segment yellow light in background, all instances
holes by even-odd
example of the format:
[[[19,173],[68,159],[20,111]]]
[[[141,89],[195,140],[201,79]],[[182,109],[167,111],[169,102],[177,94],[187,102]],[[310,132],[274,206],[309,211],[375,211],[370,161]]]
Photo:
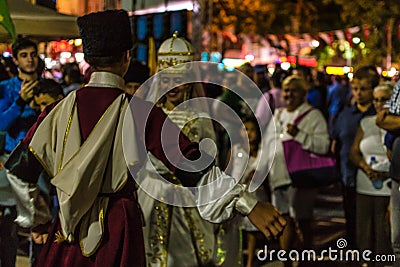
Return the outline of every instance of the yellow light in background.
[[[393,67],[389,70],[386,70],[382,71],[382,76],[391,78],[392,77],[396,75],[397,73],[397,69]]]
[[[274,71],[275,73],[275,68],[271,67],[268,68],[268,73],[271,75],[273,75]]]
[[[354,53],[351,48],[346,48],[343,55],[343,58],[348,59],[352,58],[354,57]]]
[[[352,67],[345,66],[343,67],[332,66],[327,66],[326,69],[326,73],[330,75],[343,75],[354,72]]]
[[[365,43],[364,42],[360,42],[359,47],[362,49],[366,48],[365,47]]]
[[[226,68],[235,68],[239,67],[244,64],[250,61],[248,60],[239,59],[231,58],[224,58],[222,61]]]
[[[351,71],[350,73],[347,74],[348,77],[351,81],[354,75]]]
[[[273,74],[275,70],[275,65],[274,64],[270,64],[267,66],[269,74],[272,75],[273,75]]]
[[[75,39],[74,42],[75,46],[79,46],[82,45],[82,39]]]

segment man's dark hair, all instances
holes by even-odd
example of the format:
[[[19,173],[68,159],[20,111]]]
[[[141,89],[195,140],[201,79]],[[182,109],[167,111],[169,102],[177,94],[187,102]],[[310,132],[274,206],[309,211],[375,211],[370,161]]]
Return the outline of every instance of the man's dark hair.
[[[376,87],[379,84],[380,80],[380,76],[375,66],[371,65],[364,65],[357,69],[354,74],[354,79],[359,79],[359,80],[363,79],[367,79],[369,84],[370,84],[372,89]]]
[[[34,47],[37,53],[38,50],[37,45],[37,44],[31,40],[30,39],[24,38],[20,37],[22,38],[18,38],[13,44],[12,47],[12,51],[13,57],[17,59],[18,53],[21,50],[30,47]]]
[[[69,78],[69,82],[70,84],[75,83],[81,83],[82,81],[82,76],[79,69],[79,65],[76,63],[68,63],[63,66],[62,71],[63,77],[65,81],[65,77],[68,76]]]
[[[272,83],[275,88],[281,88],[282,86],[282,82],[289,74],[286,72],[280,69],[276,69],[271,77],[271,79]]]
[[[38,83],[33,89],[35,97],[41,94],[47,94],[56,99],[61,95],[63,95],[63,90],[61,85],[55,81],[51,79],[43,79],[38,82]]]
[[[118,55],[106,56],[102,57],[86,56],[85,57],[85,61],[89,63],[89,65],[91,65],[93,69],[107,67],[116,63],[118,63],[122,61],[122,56],[123,58],[124,53],[119,53]]]
[[[311,70],[311,68],[303,66],[298,66],[296,69],[297,71],[302,73],[306,82],[311,83],[313,83],[313,78]]]

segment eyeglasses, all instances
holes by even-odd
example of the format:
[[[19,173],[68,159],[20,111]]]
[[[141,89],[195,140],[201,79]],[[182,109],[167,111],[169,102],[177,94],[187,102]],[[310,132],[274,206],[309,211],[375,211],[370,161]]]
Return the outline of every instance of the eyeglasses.
[[[166,77],[162,77],[161,80],[162,83],[167,84],[171,82],[171,80],[176,84],[181,84],[183,81],[184,80],[180,77],[172,77],[174,78]]]
[[[383,98],[374,98],[373,101],[375,103],[385,103],[391,99],[389,98],[381,97]]]
[[[363,86],[359,87],[357,86],[353,86],[350,88],[354,91],[360,90],[361,91],[368,91],[373,89],[374,88],[368,87],[361,87]]]
[[[288,87],[281,90],[285,93],[290,93],[288,92],[293,93],[299,93],[303,91],[301,88],[295,88],[297,87],[291,88]]]

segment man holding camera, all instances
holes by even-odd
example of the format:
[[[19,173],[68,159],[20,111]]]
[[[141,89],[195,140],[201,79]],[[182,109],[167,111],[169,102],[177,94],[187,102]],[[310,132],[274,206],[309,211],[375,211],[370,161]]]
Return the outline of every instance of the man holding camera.
[[[0,266],[15,266],[15,263],[18,243],[17,234],[17,228],[14,220],[16,217],[16,203],[6,176],[6,172],[2,165],[7,159],[9,154],[24,137],[26,133],[36,120],[37,114],[34,109],[33,88],[36,84],[38,80],[38,75],[37,71],[39,59],[37,53],[37,45],[29,39],[23,38],[19,38],[14,43],[12,47],[13,57],[14,62],[18,67],[18,76],[0,82],[0,230]]]

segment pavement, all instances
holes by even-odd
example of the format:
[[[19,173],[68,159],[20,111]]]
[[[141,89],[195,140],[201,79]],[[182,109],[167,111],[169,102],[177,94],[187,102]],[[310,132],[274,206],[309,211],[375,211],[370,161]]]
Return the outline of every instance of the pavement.
[[[345,225],[344,212],[342,206],[342,200],[341,191],[339,186],[329,186],[331,187],[321,188],[318,195],[314,212],[315,223],[313,225],[314,238],[313,243],[313,249],[320,251],[329,247],[336,248],[338,239],[345,237]],[[351,263],[330,261],[327,259],[323,261],[302,263],[294,262],[293,267],[302,267],[307,266],[314,267],[320,266],[327,267],[334,267],[357,266]],[[21,236],[21,245],[18,254],[16,267],[29,267],[29,260],[27,256],[27,249],[26,236]],[[273,261],[271,262],[258,262],[254,263],[254,267],[282,267],[284,263],[277,261]],[[271,244],[271,248],[279,249],[278,244]]]
[[[343,200],[340,185],[335,185],[327,187],[321,188],[319,190],[314,209],[314,216],[313,231],[314,235],[312,248],[318,253],[324,249],[328,249],[329,247],[336,248],[336,243],[338,239],[345,238],[345,221],[343,207]],[[342,262],[334,262],[327,259],[323,261],[302,263],[294,262],[293,267],[302,266],[316,266],[333,267],[355,266]],[[277,260],[272,262],[256,262],[253,267],[282,267],[283,263]],[[279,246],[271,244],[272,248],[279,250]]]

